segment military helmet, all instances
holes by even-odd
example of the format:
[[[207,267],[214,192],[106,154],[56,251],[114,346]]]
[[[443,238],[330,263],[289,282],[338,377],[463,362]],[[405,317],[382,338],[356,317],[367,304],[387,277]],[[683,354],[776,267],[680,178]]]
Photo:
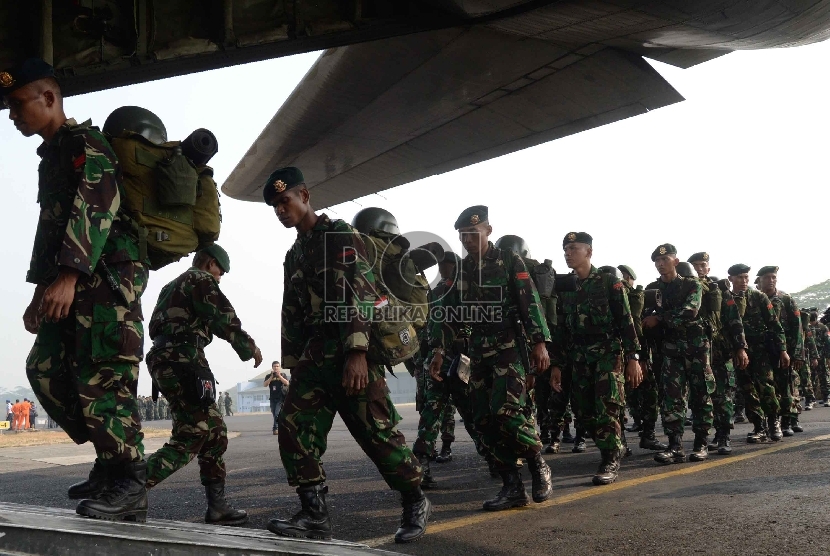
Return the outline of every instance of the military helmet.
[[[125,130],[136,133],[156,144],[161,144],[167,142],[167,131],[161,119],[155,114],[147,109],[135,106],[123,106],[114,110],[105,121],[103,128],[103,132],[111,137],[121,136]]]
[[[500,249],[507,251],[511,251],[523,258],[531,258],[529,246],[526,241],[519,236],[513,235],[504,235],[495,242],[495,246]]]
[[[374,229],[397,235],[401,234],[396,219],[390,212],[378,207],[369,207],[363,209],[356,213],[352,221],[351,225],[356,229],[363,234],[367,234]]]
[[[690,262],[679,262],[676,267],[677,274],[683,277],[690,278],[696,278],[697,274]]]
[[[623,279],[622,272],[617,268],[613,266],[608,265],[602,266],[598,268],[598,272],[612,275],[621,280]]]

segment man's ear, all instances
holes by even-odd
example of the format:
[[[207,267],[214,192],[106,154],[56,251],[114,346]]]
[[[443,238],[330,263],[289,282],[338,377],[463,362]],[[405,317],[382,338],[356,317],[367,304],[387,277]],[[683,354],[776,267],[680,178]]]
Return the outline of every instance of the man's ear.
[[[592,252],[593,254],[592,246],[588,246],[587,248],[586,255],[588,259],[592,258]]]
[[[488,224],[485,226],[486,236],[488,237],[491,235],[492,231],[492,226]]]
[[[680,262],[679,258],[675,257],[674,256],[672,263],[675,268]]]
[[[310,193],[308,189],[304,186],[300,190],[299,194],[301,199],[304,204],[309,202],[310,198]]]

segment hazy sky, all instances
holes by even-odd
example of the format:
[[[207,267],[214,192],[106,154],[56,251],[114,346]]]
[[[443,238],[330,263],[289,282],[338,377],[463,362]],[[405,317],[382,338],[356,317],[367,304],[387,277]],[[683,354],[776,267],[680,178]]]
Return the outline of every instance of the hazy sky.
[[[536,259],[552,259],[558,271],[566,271],[561,252],[561,239],[568,231],[586,231],[594,236],[594,264],[629,264],[644,284],[656,277],[649,255],[659,243],[672,242],[683,260],[695,251],[709,250],[714,275],[725,278],[728,266],[741,261],[757,269],[766,264],[780,265],[780,288],[794,292],[830,277],[825,244],[827,145],[830,113],[827,109],[829,43],[799,48],[735,53],[687,70],[654,63],[660,73],[687,98],[685,102],[493,160],[333,207],[325,212],[348,221],[363,206],[382,206],[395,213],[403,231],[428,230],[441,235],[461,252],[452,224],[462,209],[475,204],[488,204],[494,238],[513,233],[526,238]],[[67,115],[101,125],[114,107],[139,104],[162,117],[171,139],[181,139],[198,127],[208,127],[218,136],[220,151],[212,161],[220,185],[318,56],[308,54],[67,98]],[[5,257],[0,293],[5,301],[0,327],[0,386],[26,385],[25,360],[34,338],[22,327],[22,315],[35,287],[24,282],[37,222],[37,137],[23,139],[2,112],[0,125],[6,213],[0,221]],[[296,234],[282,227],[268,206],[222,198],[223,228],[220,242],[230,253],[233,268],[221,285],[263,352],[266,365],[280,356],[279,314],[282,297],[282,261]],[[252,363],[241,363],[228,344],[218,339],[206,350],[221,391],[255,375]],[[182,261],[152,274],[143,301],[148,320],[161,287],[187,268],[189,262]],[[150,379],[143,364],[139,393],[150,393]],[[809,213],[816,224],[811,227],[804,215]]]

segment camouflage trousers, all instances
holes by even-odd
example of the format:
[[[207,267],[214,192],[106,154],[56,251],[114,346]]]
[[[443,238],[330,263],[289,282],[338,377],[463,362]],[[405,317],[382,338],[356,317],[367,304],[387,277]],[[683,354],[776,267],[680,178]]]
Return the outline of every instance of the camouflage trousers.
[[[715,389],[711,396],[714,418],[713,423],[716,431],[728,433],[731,428],[735,412],[734,400],[736,388],[736,375],[733,362],[726,352],[716,349],[713,357],[712,366],[715,382]]]
[[[224,481],[226,473],[223,457],[228,445],[227,430],[221,411],[215,403],[206,408],[198,406],[187,399],[182,381],[188,370],[188,365],[179,363],[153,363],[150,371],[153,381],[169,403],[173,423],[171,438],[157,451],[147,458],[147,487],[153,487],[192,461],[194,457],[198,458],[201,482],[205,485]]]
[[[820,398],[826,400],[830,395],[830,374],[828,374],[828,368],[827,359],[823,358],[819,358],[817,366],[813,368],[813,380],[812,378],[813,387],[816,398]]]
[[[682,436],[687,412],[686,393],[693,415],[693,429],[696,434],[708,435],[713,423],[713,409],[711,396],[715,389],[715,379],[709,361],[709,343],[707,339],[696,344],[685,340],[664,341],[661,347],[662,357],[662,387],[663,391],[662,422],[666,434]]]
[[[464,422],[464,426],[474,443],[477,450],[481,455],[485,453],[481,444],[480,436],[474,426],[473,413],[469,386],[456,377],[446,377],[440,382],[428,377],[424,392],[424,402],[420,415],[418,430],[418,436],[413,446],[413,452],[418,456],[429,455],[433,453],[440,428],[442,442],[451,442],[455,440],[454,434],[447,435],[450,430],[454,432],[454,411],[456,406]],[[445,421],[447,414],[453,421],[452,428],[448,427]],[[445,361],[445,366],[449,366],[448,357]],[[455,401],[455,407],[451,404]]]
[[[773,372],[769,359],[769,355],[763,342],[753,342],[748,338],[749,347],[748,351],[749,363],[746,369],[737,371],[737,376],[740,389],[742,390],[747,417],[752,421],[765,419],[765,417],[779,415],[780,406],[777,397]]]
[[[391,400],[385,378],[385,371],[381,366],[370,363],[368,367],[368,386],[355,395],[347,395],[341,384],[346,359],[337,339],[312,339],[307,344],[298,364],[292,369],[289,389],[278,421],[279,449],[289,486],[315,485],[325,481],[326,477],[322,462],[327,446],[327,436],[332,426],[335,414],[339,413],[351,434],[375,465],[391,489],[404,493],[420,486],[422,470],[401,432],[395,427],[401,419]]]
[[[807,402],[811,403],[815,401],[815,397],[812,379],[811,377],[812,373],[809,361],[805,361],[801,368],[798,372],[799,376],[799,391],[800,399],[803,399]]]
[[[621,421],[625,403],[624,377],[622,372],[621,357],[618,349],[610,349],[607,342],[572,346],[570,351],[571,369],[571,393],[574,410],[579,425],[595,443],[599,449],[618,450],[623,448]]]
[[[788,417],[798,418],[798,411],[796,406],[797,390],[795,383],[796,375],[791,366],[786,368],[780,368],[777,361],[771,361],[771,365],[773,372],[776,394],[779,404],[779,411],[778,416],[783,418]]]
[[[455,421],[456,405],[454,405],[455,397],[450,397],[445,400],[439,419],[441,438],[442,442],[455,442]],[[415,375],[417,392],[416,395],[416,409],[420,416],[423,412],[425,407],[427,395],[426,392],[431,387],[433,382],[426,370],[421,370]],[[466,419],[462,414],[462,419]]]
[[[572,379],[570,366],[561,369],[561,392],[551,391],[549,403],[552,426],[552,430],[563,430],[565,426],[574,420],[574,417],[571,410]],[[546,381],[550,379],[549,373],[545,373]]]
[[[555,427],[553,415],[552,396],[554,392],[550,385],[550,369],[536,378],[534,393],[536,409],[536,421],[542,437],[549,437]]]
[[[143,457],[141,423],[136,396],[138,383],[139,363],[143,357],[143,330],[139,300],[147,272],[142,265],[127,263],[127,270],[135,271],[128,281],[136,287],[123,291],[132,305],[132,311],[119,304],[115,295],[98,275],[82,278],[76,288],[75,301],[68,317],[56,323],[42,322],[26,362],[27,378],[38,400],[49,416],[79,445],[89,441],[94,445],[98,461],[104,465],[140,461]]]
[[[493,455],[497,467],[501,470],[515,469],[516,458],[531,458],[541,451],[541,442],[534,426],[525,411],[527,402],[526,375],[518,350],[513,346],[486,354],[486,356],[473,358],[470,383],[474,426],[480,437],[484,450]]]
[[[658,392],[659,388],[658,375],[655,371],[654,366],[649,364],[649,368],[644,370],[644,374],[642,382],[636,389],[632,389],[629,383],[625,382],[625,395],[633,420],[642,423],[644,430],[654,430],[659,414],[659,397]]]

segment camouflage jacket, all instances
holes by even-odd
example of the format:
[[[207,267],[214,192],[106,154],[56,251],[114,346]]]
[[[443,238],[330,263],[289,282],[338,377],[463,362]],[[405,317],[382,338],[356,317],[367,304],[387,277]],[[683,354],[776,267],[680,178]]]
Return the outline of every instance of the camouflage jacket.
[[[242,360],[246,361],[252,358],[256,349],[254,341],[242,328],[241,322],[230,302],[220,290],[219,285],[210,273],[195,268],[191,268],[163,287],[150,322],[150,335],[154,340],[163,335],[173,339],[169,344],[153,348],[148,355],[148,364],[175,362],[189,363],[197,362],[204,367],[209,367],[203,348],[212,342],[214,335],[228,341]],[[198,346],[195,337],[201,339]]]
[[[713,347],[722,349],[733,353],[739,349],[748,349],[745,337],[743,324],[738,307],[731,292],[720,289],[717,283],[708,278],[700,279],[705,291],[716,288],[720,294],[720,306],[718,311],[712,311],[710,307],[705,307],[706,301],[706,296],[702,297],[701,310],[702,317],[716,322],[710,322],[713,333]]]
[[[88,277],[101,269],[99,263],[104,259],[108,265],[126,261],[139,261],[139,245],[129,223],[123,220],[119,210],[122,196],[120,168],[113,150],[102,134],[88,122],[79,125],[70,118],[57,132],[50,142],[41,144],[37,151],[41,159],[39,167],[38,202],[40,206],[40,214],[27,281],[39,285],[49,285],[58,276],[59,266],[75,268]],[[112,272],[119,271],[116,264]]]
[[[659,318],[659,328],[663,333],[664,340],[673,343],[680,341],[687,341],[696,345],[703,339],[709,339],[700,312],[703,291],[703,287],[698,279],[677,276],[670,282],[664,282],[661,278],[648,285],[646,289],[659,289],[662,293],[662,305],[656,309],[655,313]]]
[[[767,342],[778,351],[785,351],[787,347],[784,331],[773,309],[773,305],[763,292],[750,288],[744,292],[732,293],[742,318],[747,343],[751,345],[758,345]]]
[[[282,326],[282,367],[289,369],[295,367],[311,337],[337,338],[344,352],[353,350],[368,351],[374,305],[379,299],[375,286],[375,278],[367,259],[366,248],[358,232],[342,220],[331,220],[323,213],[313,229],[305,233],[299,233],[284,262],[284,293],[281,316]]]
[[[588,277],[577,281],[577,292],[561,292],[558,297],[559,311],[563,316],[563,326],[556,326],[551,365],[562,368],[568,361],[568,353],[575,343],[607,344],[609,352],[618,354],[622,351],[628,354],[638,353],[641,349],[631,312],[625,284],[617,278],[609,274],[601,273],[592,265]]]
[[[802,318],[802,332],[804,340],[804,357],[806,361],[817,360],[819,357],[817,345],[812,327],[809,324],[809,320]],[[805,316],[806,313],[802,313],[802,317]]]
[[[820,322],[816,322],[810,324],[816,344],[818,356],[819,359],[824,358],[830,358],[830,331],[827,326]]]
[[[788,354],[795,360],[803,360],[804,341],[803,336],[799,309],[795,300],[787,293],[777,290],[774,296],[769,298],[773,306],[773,311],[781,324],[785,334]]]
[[[480,262],[469,254],[462,262],[459,279],[441,300],[442,320],[431,319],[430,338],[431,347],[451,348],[453,342],[468,326],[471,333],[470,342],[470,356],[478,358],[490,356],[501,350],[515,347],[519,323],[528,342],[532,344],[550,341],[550,334],[535,286],[522,259],[512,252],[499,249],[490,242],[487,250]]]

